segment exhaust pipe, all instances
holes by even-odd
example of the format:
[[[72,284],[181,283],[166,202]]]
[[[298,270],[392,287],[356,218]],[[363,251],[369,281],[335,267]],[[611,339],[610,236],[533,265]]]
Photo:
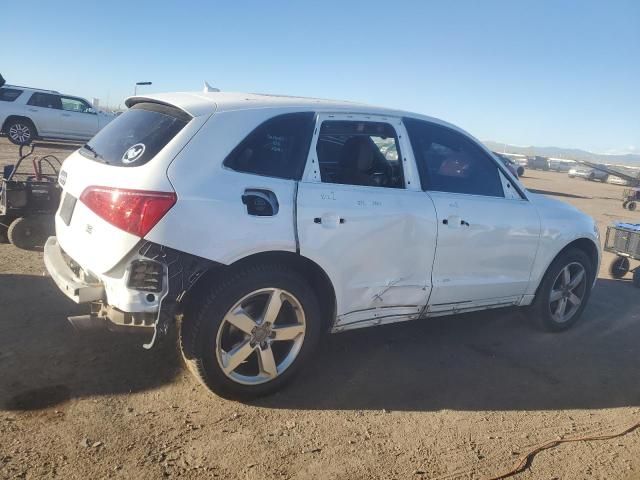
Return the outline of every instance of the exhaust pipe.
[[[92,314],[88,315],[66,317],[69,322],[77,332],[81,332],[101,330],[106,330],[107,325],[107,321],[106,317],[103,317]]]

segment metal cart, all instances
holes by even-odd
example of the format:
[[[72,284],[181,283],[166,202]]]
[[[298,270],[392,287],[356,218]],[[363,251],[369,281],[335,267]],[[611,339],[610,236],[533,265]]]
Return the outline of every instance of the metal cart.
[[[60,199],[61,189],[58,183],[58,179],[61,163],[55,155],[47,155],[39,157],[33,155],[36,146],[52,146],[49,144],[36,143],[21,146],[19,150],[19,158],[15,165],[7,165],[2,169],[0,181],[0,240],[8,240],[17,247],[28,250],[43,246],[48,236],[53,234],[54,228],[53,215],[57,209]],[[31,162],[26,160],[30,158]]]
[[[637,208],[637,205],[640,201],[640,188],[636,187],[634,188],[630,188],[624,189],[623,194],[623,202],[622,204],[623,208],[633,211]]]
[[[640,261],[640,224],[621,223],[617,223],[608,227],[607,230],[604,250],[613,253],[617,255],[610,266],[610,274],[615,278],[622,278],[631,270],[630,265],[630,259]],[[640,287],[640,265],[632,269],[633,275],[633,282],[635,286]]]

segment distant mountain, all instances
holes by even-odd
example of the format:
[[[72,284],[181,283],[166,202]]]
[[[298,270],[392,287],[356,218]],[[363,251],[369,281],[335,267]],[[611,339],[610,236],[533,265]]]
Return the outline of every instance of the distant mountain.
[[[583,150],[557,147],[542,147],[530,146],[526,147],[516,146],[490,141],[482,142],[491,150],[502,153],[502,152],[528,155],[538,155],[548,157],[590,161],[611,164],[619,164],[633,166],[640,166],[640,154],[634,154],[612,155],[597,154]]]

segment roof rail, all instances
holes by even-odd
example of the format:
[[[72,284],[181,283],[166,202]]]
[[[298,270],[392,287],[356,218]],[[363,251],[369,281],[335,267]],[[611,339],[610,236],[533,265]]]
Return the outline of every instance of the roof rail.
[[[22,86],[18,85],[6,84],[4,86],[5,88],[9,88],[13,87],[14,88],[18,88],[34,90],[51,93],[60,94],[60,92],[55,90],[42,89],[34,87]]]

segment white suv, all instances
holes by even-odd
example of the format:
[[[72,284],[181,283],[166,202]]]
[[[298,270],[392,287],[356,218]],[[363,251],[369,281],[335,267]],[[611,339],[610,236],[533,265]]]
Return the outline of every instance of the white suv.
[[[8,85],[4,85],[0,90],[0,132],[6,134],[11,142],[19,145],[28,144],[36,138],[43,138],[85,141],[92,137],[115,117],[102,111],[96,111],[87,100],[75,96],[63,95],[55,91]]]
[[[127,99],[128,110],[65,161],[60,178],[64,193],[56,219],[56,234],[45,246],[45,265],[59,288],[76,303],[91,303],[91,315],[69,318],[80,329],[104,325],[117,330],[148,330],[153,336],[148,348],[178,320],[182,352],[190,369],[210,389],[226,397],[243,398],[261,395],[277,390],[308,360],[325,331],[337,332],[376,325],[507,306],[523,306],[546,330],[561,331],[575,323],[585,307],[600,264],[599,234],[593,220],[571,206],[527,192],[498,160],[474,138],[450,124],[420,115],[351,103],[266,95],[221,93],[173,93]]]

